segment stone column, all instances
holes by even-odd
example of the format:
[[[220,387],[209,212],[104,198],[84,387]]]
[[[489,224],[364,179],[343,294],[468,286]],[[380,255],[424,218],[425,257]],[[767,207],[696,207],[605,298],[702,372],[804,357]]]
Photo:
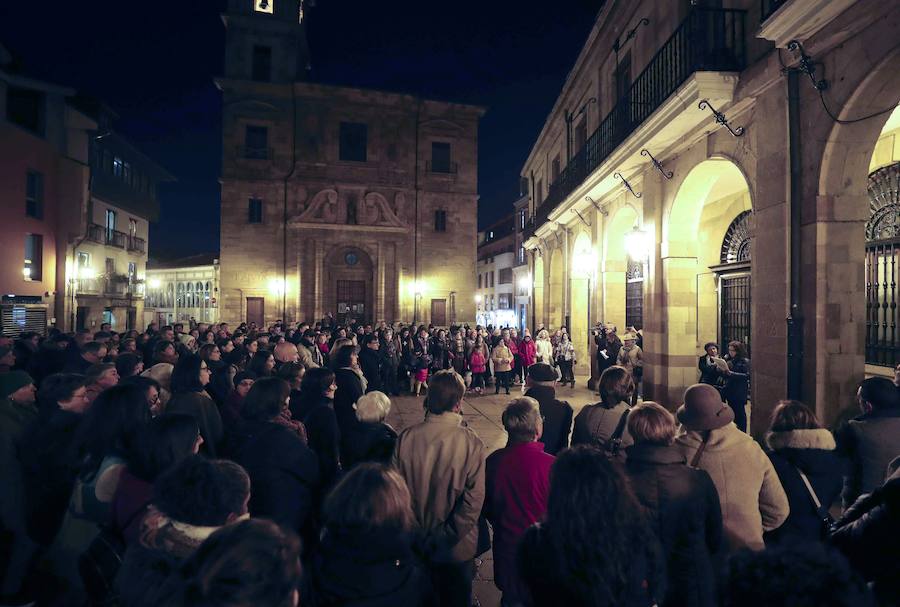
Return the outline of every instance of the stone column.
[[[385,320],[385,301],[386,289],[385,260],[386,248],[383,243],[379,242],[377,246],[377,255],[375,285],[375,305],[373,323],[377,323],[378,321]]]
[[[323,318],[326,312],[323,308],[323,297],[324,281],[323,277],[324,267],[324,251],[322,241],[318,239],[314,241],[314,266],[313,270],[314,276],[314,292],[315,296],[314,307],[314,318]]]

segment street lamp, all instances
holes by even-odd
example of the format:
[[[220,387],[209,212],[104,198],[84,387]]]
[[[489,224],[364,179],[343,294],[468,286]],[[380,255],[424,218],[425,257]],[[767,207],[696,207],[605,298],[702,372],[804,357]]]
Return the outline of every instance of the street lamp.
[[[531,284],[531,275],[527,274],[521,277],[518,282],[518,287],[522,290],[526,290],[530,288]]]
[[[650,242],[649,234],[637,225],[634,225],[633,229],[625,234],[624,241],[627,254],[633,260],[643,262],[647,260],[649,256]]]
[[[153,279],[149,279],[148,284],[150,288],[154,290],[159,288],[161,285],[161,281],[157,278],[151,278]]]
[[[478,294],[477,293],[474,297],[474,301],[478,304],[480,304],[482,301],[482,295]]]

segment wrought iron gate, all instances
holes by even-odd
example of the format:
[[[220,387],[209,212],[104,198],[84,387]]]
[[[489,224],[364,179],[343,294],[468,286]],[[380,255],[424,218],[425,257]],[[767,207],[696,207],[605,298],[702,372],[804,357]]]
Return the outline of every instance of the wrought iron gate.
[[[727,345],[732,341],[739,341],[746,344],[749,352],[751,343],[751,277],[749,273],[740,275],[721,275],[720,280],[720,314],[721,332],[720,352],[727,353]]]
[[[865,363],[893,367],[900,361],[900,345],[898,345],[897,312],[898,271],[900,271],[900,162],[877,169],[869,175],[868,186],[870,218],[866,225],[866,256],[865,261],[866,319]]]

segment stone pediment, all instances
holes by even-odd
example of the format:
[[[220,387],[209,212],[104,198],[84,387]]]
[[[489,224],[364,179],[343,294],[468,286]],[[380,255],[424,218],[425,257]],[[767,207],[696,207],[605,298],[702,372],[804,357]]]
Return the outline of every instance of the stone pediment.
[[[400,230],[406,230],[409,226],[402,220],[405,197],[402,193],[396,193],[393,208],[382,193],[369,192],[359,198],[355,192],[347,192],[342,196],[334,189],[324,189],[314,195],[303,211],[290,220],[290,225],[298,227],[302,226],[328,228],[374,228]]]

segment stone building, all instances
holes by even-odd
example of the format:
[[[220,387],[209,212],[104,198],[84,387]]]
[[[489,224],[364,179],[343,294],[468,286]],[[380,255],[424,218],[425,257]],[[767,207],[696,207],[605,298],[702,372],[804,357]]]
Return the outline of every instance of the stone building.
[[[477,182],[477,128],[483,108],[382,91],[305,82],[307,59],[303,5],[295,0],[230,0],[224,19],[226,26],[225,72],[217,81],[223,97],[223,150],[221,234],[221,318],[226,321],[252,320],[261,325],[281,318],[287,321],[314,320],[330,313],[340,320],[428,322],[441,325],[474,320]]]
[[[515,258],[513,268],[513,279],[515,287],[515,298],[514,302],[516,313],[516,325],[520,332],[534,325],[533,310],[531,303],[531,289],[532,281],[529,257],[524,246],[525,231],[529,226],[529,199],[527,195],[522,195],[514,204],[515,230]],[[527,191],[527,184],[523,184],[523,191]]]
[[[513,271],[515,264],[515,247],[516,235],[514,227],[514,215],[508,215],[479,232],[476,270],[478,290],[475,298],[476,306],[476,323],[482,326],[507,327],[516,327],[515,286]]]
[[[143,322],[145,327],[151,322],[157,322],[159,327],[181,322],[188,326],[189,321],[193,320],[199,323],[217,323],[219,316],[219,289],[220,267],[217,253],[207,253],[173,260],[159,261],[151,260],[148,264],[146,276],[146,292]]]
[[[531,191],[527,236],[536,322],[570,325],[581,358],[590,348],[587,328],[597,321],[643,328],[645,356],[644,396],[677,407],[684,388],[698,379],[697,360],[706,341],[748,343],[753,364],[751,388],[753,432],[761,433],[778,398],[793,397],[813,405],[826,424],[854,402],[857,382],[872,373],[883,373],[900,359],[896,321],[898,183],[897,106],[900,99],[900,48],[896,47],[900,5],[874,0],[736,0],[729,2],[605,2],[522,170]]]

